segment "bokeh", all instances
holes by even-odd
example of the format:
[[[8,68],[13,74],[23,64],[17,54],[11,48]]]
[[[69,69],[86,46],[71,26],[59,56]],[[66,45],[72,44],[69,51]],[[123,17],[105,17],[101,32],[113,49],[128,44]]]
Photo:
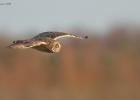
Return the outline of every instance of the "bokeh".
[[[98,32],[93,30],[91,31],[82,32],[82,30],[78,29],[71,29],[71,32],[78,33],[83,33],[89,36],[89,38],[85,40],[81,40],[69,39],[60,41],[63,46],[61,52],[54,54],[50,54],[31,49],[23,50],[17,50],[5,48],[14,40],[8,36],[1,36],[0,41],[0,100],[139,100],[140,98],[140,30],[139,26],[137,27],[125,26],[121,26],[112,27],[103,35],[99,35]],[[36,34],[29,34],[28,38]]]

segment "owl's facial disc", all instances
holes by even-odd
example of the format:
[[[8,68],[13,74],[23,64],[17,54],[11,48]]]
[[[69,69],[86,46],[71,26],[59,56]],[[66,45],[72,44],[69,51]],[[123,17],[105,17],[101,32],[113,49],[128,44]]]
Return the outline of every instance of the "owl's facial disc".
[[[61,48],[61,46],[59,42],[54,42],[53,44],[52,51],[55,53],[59,52]]]

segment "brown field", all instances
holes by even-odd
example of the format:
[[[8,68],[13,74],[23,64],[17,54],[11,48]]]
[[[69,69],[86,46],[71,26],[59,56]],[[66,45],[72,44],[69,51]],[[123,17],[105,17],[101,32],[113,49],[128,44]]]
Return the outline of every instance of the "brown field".
[[[140,31],[136,31],[130,32],[124,30],[118,29],[117,30],[113,30],[109,32],[106,36],[102,37],[94,36],[90,36],[88,40],[82,41],[73,40],[70,42],[64,45],[60,53],[56,54],[49,54],[30,49],[28,50],[12,50],[5,48],[10,42],[7,42],[8,38],[3,39],[1,36],[0,43],[0,100],[140,100]]]

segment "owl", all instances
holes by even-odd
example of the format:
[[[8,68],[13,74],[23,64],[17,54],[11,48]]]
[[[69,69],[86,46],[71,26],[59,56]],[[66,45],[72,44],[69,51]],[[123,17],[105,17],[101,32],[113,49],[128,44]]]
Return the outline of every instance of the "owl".
[[[70,37],[72,38],[81,39],[88,38],[88,36],[83,37],[77,36],[73,34],[61,32],[44,32],[40,33],[36,36],[30,39],[23,40],[19,40],[13,41],[13,43],[7,47],[10,47],[8,48],[19,49],[26,49],[31,48],[41,51],[49,53],[58,53],[61,49],[61,45],[58,40],[62,38]]]

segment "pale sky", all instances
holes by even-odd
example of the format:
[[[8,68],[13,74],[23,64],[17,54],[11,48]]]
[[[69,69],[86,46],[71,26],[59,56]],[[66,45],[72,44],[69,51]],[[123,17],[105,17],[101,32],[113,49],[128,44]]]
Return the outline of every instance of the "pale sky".
[[[11,2],[11,5],[0,5],[0,30],[4,30],[9,29],[12,33],[11,34],[17,33],[20,34],[25,32],[29,30],[46,31],[53,30],[64,31],[72,27],[77,26],[82,26],[92,30],[93,29],[101,30],[103,29],[107,29],[114,22],[122,21],[126,22],[128,21],[136,23],[140,23],[140,0],[0,0],[0,3]]]

